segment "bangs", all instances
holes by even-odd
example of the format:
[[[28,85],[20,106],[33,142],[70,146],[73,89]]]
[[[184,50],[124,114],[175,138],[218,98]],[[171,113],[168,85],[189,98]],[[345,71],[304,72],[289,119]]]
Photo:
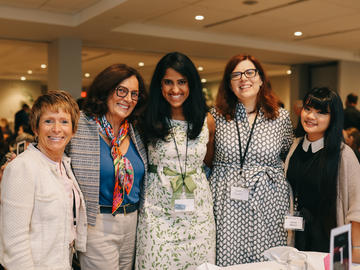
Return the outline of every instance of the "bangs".
[[[69,113],[71,116],[71,105],[63,101],[58,101],[55,103],[49,104],[43,104],[41,108],[41,114],[47,111],[50,111],[54,113],[58,113],[61,110],[65,112],[65,113]]]
[[[331,100],[327,97],[315,97],[314,95],[310,94],[309,95],[305,102],[304,107],[310,107],[320,111],[322,114],[330,113],[330,106]]]

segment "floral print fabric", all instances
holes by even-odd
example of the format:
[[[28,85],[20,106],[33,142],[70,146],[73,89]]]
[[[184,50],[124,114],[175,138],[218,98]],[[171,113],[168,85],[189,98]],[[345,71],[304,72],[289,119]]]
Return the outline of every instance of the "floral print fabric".
[[[203,160],[206,153],[206,146],[209,134],[206,121],[204,121],[204,125],[200,134],[195,140],[188,140],[186,172],[195,171],[192,177],[196,185],[194,192],[195,200],[195,211],[191,213],[175,213],[173,209],[172,200],[173,193],[170,182],[172,176],[166,176],[163,172],[164,167],[174,171],[181,172],[178,156],[173,139],[169,135],[166,141],[160,140],[154,145],[148,146],[149,164],[157,166],[157,173],[149,173],[149,180],[145,185],[145,202],[139,214],[137,237],[136,262],[135,269],[173,269],[194,269],[201,264],[206,262],[215,263],[215,227],[212,197],[208,182],[202,168]],[[184,171],[187,125],[186,121],[170,120],[173,130],[180,157],[181,167]]]

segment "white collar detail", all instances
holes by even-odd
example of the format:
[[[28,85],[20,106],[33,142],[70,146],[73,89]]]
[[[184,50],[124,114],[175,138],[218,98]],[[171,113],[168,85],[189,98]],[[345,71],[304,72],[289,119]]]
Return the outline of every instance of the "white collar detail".
[[[307,152],[310,145],[311,145],[312,153],[315,153],[322,149],[324,146],[324,139],[323,137],[317,140],[312,142],[307,139],[307,136],[305,136],[304,139],[302,146],[303,150],[306,152]]]

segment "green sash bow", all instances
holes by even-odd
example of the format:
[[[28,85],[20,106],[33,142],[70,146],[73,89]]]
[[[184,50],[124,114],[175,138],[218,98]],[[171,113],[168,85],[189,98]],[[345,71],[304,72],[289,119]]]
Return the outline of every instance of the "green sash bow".
[[[186,173],[184,180],[184,183],[183,182],[182,175],[176,171],[173,170],[167,167],[164,167],[163,170],[164,175],[169,176],[171,177],[170,181],[172,189],[173,189],[173,194],[177,194],[182,192],[182,188],[183,184],[184,184],[186,194],[187,193],[193,193],[196,188],[196,185],[193,179],[192,180],[192,175],[196,173],[196,169]],[[153,173],[157,173],[157,166],[155,165],[150,164],[149,167],[149,172]]]

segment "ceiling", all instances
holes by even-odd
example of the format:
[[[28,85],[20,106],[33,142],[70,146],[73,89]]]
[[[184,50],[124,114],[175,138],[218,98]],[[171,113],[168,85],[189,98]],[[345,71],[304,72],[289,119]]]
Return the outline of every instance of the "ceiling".
[[[197,66],[204,66],[201,76],[209,81],[219,80],[227,60],[233,55],[245,52],[254,55],[264,63],[269,75],[284,75],[291,64],[340,60],[360,62],[360,0],[231,0],[93,0],[0,0],[0,79],[18,79],[22,76],[26,76],[28,80],[39,80],[46,83],[47,77],[46,69],[41,69],[40,64],[47,62],[47,45],[58,38],[74,38],[82,40],[82,71],[90,73],[90,78],[83,78],[83,85],[87,86],[95,75],[107,66],[114,63],[124,63],[136,67],[141,60],[145,66],[138,68],[148,82],[158,60],[166,53],[172,51],[180,51],[190,56]],[[304,36],[296,37],[292,34],[296,31],[302,31]],[[206,18],[197,22],[194,17],[200,14]],[[243,2],[257,2],[250,5]],[[28,69],[32,70],[32,74],[27,74]]]

